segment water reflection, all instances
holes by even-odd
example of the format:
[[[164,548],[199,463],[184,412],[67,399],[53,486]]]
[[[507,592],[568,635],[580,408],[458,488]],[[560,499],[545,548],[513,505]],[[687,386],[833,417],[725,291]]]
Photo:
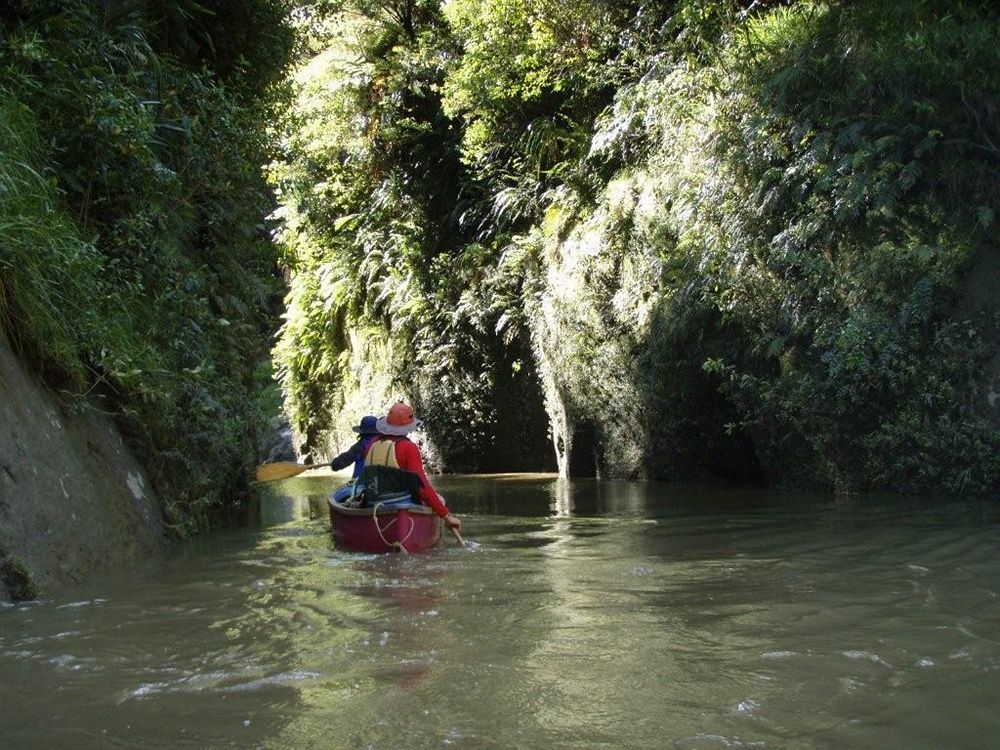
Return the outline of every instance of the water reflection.
[[[478,515],[537,516],[542,508],[548,508],[548,515],[567,517],[575,515],[643,514],[648,511],[649,498],[648,485],[626,482],[604,482],[596,480],[566,480],[550,474],[527,475],[449,476],[435,478],[435,484],[446,497],[456,498],[464,511]]]
[[[159,570],[99,581],[56,600],[0,608],[0,747],[333,748],[717,748],[993,748],[1000,732],[992,709],[1000,698],[1000,514],[994,503],[966,500],[813,497],[701,486],[584,482],[532,477],[443,477],[435,480],[480,546],[472,551],[448,544],[423,555],[364,555],[333,549],[325,498],[338,480],[318,479],[272,484],[243,529],[231,529],[188,542]]]
[[[258,496],[258,500],[249,507],[247,521],[249,525],[264,527],[299,521],[310,521],[328,517],[328,494],[312,492],[300,494],[289,494],[285,492],[261,492]]]
[[[547,515],[558,517],[587,516],[630,516],[653,517],[676,515],[683,516],[700,513],[716,514],[742,511],[753,507],[772,508],[786,504],[790,507],[802,506],[800,493],[768,491],[756,488],[735,488],[727,484],[606,481],[598,480],[565,480],[553,474],[507,475],[474,476],[451,475],[434,478],[436,488],[464,511],[475,515],[528,517]]]

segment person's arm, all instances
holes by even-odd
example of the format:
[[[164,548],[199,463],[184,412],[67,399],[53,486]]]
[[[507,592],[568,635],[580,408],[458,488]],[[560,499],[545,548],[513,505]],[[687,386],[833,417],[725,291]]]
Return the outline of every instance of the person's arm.
[[[416,444],[406,438],[395,443],[396,459],[400,467],[417,475],[421,481],[420,500],[432,509],[436,515],[443,518],[449,527],[459,528],[462,522],[451,513],[443,499],[432,487],[425,473],[419,449]]]
[[[341,470],[354,463],[357,458],[363,442],[359,440],[346,451],[330,461],[331,468],[335,471]]]

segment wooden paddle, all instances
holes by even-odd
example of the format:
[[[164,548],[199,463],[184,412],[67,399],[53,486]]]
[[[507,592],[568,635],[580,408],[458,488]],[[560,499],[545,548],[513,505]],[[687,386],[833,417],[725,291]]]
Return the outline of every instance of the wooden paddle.
[[[454,535],[460,546],[464,548],[466,544],[460,533],[457,528],[453,527],[449,527],[449,529],[453,535]]]
[[[466,547],[466,544],[460,533],[456,527],[448,526],[449,531],[454,535],[460,546]],[[439,498],[442,503],[446,504],[445,498],[439,493],[437,493],[437,497]]]
[[[294,462],[276,462],[258,466],[255,472],[255,480],[263,482],[277,480],[292,477],[310,469],[328,467],[328,464],[302,464]]]

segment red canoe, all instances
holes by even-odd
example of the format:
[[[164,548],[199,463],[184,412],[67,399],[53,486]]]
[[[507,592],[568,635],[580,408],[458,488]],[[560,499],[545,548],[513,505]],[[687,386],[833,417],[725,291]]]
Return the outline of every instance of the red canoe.
[[[396,551],[411,553],[425,550],[435,545],[441,538],[443,523],[430,508],[419,504],[409,504],[402,507],[349,507],[338,502],[334,495],[329,500],[331,524],[334,543],[340,549],[363,552],[380,553]]]

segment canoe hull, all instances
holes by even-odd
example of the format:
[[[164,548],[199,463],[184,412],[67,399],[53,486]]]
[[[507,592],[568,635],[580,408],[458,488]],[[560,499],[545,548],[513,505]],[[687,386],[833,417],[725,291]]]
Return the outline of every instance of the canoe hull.
[[[441,540],[443,521],[424,505],[412,505],[402,508],[382,509],[346,507],[331,496],[329,500],[331,525],[334,544],[339,549],[369,553],[402,552],[409,553],[423,551],[437,544]]]

